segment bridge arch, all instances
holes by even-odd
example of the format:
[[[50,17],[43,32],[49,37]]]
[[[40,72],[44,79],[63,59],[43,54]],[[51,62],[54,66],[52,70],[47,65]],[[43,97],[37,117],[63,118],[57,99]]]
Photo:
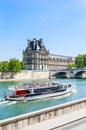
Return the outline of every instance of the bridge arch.
[[[74,77],[77,78],[82,78],[82,74],[86,72],[86,71],[77,71],[79,72],[75,73]]]
[[[53,76],[57,78],[65,78],[69,77],[69,74],[66,72],[58,72],[53,75]]]

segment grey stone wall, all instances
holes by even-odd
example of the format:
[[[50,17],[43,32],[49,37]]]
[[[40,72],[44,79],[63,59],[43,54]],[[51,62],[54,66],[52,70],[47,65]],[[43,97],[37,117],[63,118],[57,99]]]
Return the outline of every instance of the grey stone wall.
[[[83,99],[75,101],[60,105],[52,107],[37,111],[26,114],[19,116],[4,120],[0,121],[0,130],[18,130],[27,126],[32,125],[36,123],[40,122],[53,118],[57,116],[60,116],[65,114],[70,113],[74,111],[76,111],[83,108],[86,108],[86,98],[84,99]]]
[[[49,77],[49,70],[38,70],[40,71],[34,70],[23,70],[25,71],[21,71],[21,72],[14,75],[13,79],[10,80],[17,80],[30,79],[34,80],[35,79],[48,79]],[[4,74],[3,77],[4,80],[7,80],[11,78],[11,73],[6,73],[8,74]],[[0,75],[0,81],[2,79],[1,76],[1,72]]]

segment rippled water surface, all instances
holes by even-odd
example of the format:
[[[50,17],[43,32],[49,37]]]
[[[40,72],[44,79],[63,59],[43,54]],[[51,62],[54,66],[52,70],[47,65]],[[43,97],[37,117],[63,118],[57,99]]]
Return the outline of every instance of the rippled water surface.
[[[2,102],[1,100],[0,105],[0,120],[12,117],[23,114],[38,110],[49,107],[57,105],[71,101],[79,99],[84,98],[86,97],[86,79],[53,79],[60,82],[69,83],[70,83],[76,86],[77,93],[76,93],[72,95],[67,95],[64,97],[59,97],[61,98],[56,97],[52,98],[39,100],[35,101],[20,102],[16,101],[4,101]],[[17,83],[15,82],[0,82],[0,98],[2,98],[4,94],[4,92],[8,92],[9,93],[8,87],[11,85],[13,85]]]

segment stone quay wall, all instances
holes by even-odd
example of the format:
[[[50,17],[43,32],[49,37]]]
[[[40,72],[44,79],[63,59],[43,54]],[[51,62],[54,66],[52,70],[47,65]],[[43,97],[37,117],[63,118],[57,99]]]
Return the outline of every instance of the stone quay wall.
[[[9,78],[11,77],[11,73],[7,73],[3,75],[3,79],[1,79],[2,74],[0,72],[0,80],[18,80],[28,79],[32,80],[37,79],[48,79],[49,77],[49,70],[22,70],[21,72],[14,75],[13,78],[14,79]]]
[[[49,70],[26,70],[22,71],[22,72],[17,74],[17,75],[14,76],[15,79],[48,79],[49,77]]]
[[[22,115],[7,119],[0,121],[0,130],[20,130],[20,129],[30,125],[32,125],[36,123],[40,122],[53,118],[57,116],[60,116],[68,113],[72,113],[71,112],[79,110],[83,108],[86,108],[86,98],[82,99],[74,101],[60,105],[44,109],[29,113]]]

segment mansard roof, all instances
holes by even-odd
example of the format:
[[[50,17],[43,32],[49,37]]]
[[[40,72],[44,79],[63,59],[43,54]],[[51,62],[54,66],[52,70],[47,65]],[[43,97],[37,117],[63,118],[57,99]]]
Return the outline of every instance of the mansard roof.
[[[44,45],[43,40],[42,39],[36,40],[34,37],[33,41],[29,40],[28,41],[28,45],[25,51],[26,52],[30,50],[35,51],[36,50],[40,50],[48,52],[45,46]]]

